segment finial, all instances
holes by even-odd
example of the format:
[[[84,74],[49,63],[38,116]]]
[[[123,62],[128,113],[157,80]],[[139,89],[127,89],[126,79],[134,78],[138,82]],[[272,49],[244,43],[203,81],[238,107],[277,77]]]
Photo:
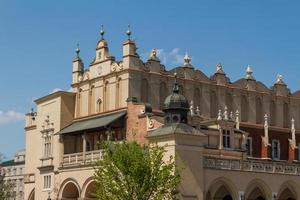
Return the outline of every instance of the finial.
[[[127,29],[126,33],[128,37],[128,40],[130,40],[131,33],[130,26],[128,23],[128,31]]]
[[[174,76],[175,79],[173,89],[173,93],[179,93],[179,87],[177,81],[177,74],[175,71]]]
[[[199,107],[198,105],[196,108],[196,113],[199,117],[201,114]]]
[[[265,119],[264,125],[265,127],[268,126],[268,115],[266,113],[264,116],[264,121]]]
[[[220,63],[219,62],[216,66],[216,73],[223,74],[224,74],[224,72],[222,68],[222,64]]]
[[[79,47],[79,43],[77,43],[76,54],[77,54],[77,58],[79,58],[80,48]]]
[[[191,59],[187,52],[186,51],[184,58],[184,65],[186,65],[190,64]]]
[[[283,75],[279,74],[277,74],[277,77],[276,84],[285,84],[283,79]]]
[[[101,34],[101,40],[105,39],[104,38],[105,31],[104,30],[103,25],[101,25],[100,36]]]
[[[295,121],[293,117],[291,120],[291,129],[292,131],[295,130]]]
[[[219,109],[218,114],[217,120],[220,120],[218,121],[222,120],[222,111],[220,110]]]
[[[234,120],[233,110],[232,112],[231,110],[229,117],[230,120]]]
[[[224,120],[228,120],[228,109],[226,105],[225,104],[224,112],[223,116],[224,114]]]
[[[190,106],[190,110],[192,117],[195,113],[194,105],[193,101],[191,101]]]
[[[250,65],[248,65],[246,72],[246,79],[254,80],[253,73],[253,71]]]

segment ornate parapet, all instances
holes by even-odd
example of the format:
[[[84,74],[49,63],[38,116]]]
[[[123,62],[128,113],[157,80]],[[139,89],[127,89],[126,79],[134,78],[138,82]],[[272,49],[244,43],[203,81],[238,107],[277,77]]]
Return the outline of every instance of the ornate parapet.
[[[300,163],[298,164],[292,164],[285,162],[281,162],[251,159],[243,160],[239,160],[227,159],[208,157],[204,157],[203,161],[204,167],[204,168],[208,169],[225,170],[236,171],[257,172],[266,173],[277,174],[281,174],[296,175],[300,176]]]

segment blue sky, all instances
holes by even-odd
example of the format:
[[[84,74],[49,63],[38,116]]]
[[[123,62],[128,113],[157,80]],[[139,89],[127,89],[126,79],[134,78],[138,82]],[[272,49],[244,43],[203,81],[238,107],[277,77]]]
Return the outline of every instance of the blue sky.
[[[48,94],[56,88],[67,90],[70,88],[71,74],[71,62],[75,55],[76,42],[80,42],[81,56],[87,66],[91,61],[95,52],[95,45],[99,38],[100,25],[103,24],[106,32],[105,37],[108,41],[111,54],[121,59],[122,43],[126,37],[127,24],[131,24],[133,36],[139,48],[139,55],[145,55],[153,48],[160,49],[160,54],[168,69],[179,64],[182,57],[186,51],[191,55],[193,65],[208,75],[214,74],[216,63],[221,62],[227,75],[234,81],[244,76],[247,64],[252,65],[255,78],[268,86],[272,86],[278,73],[282,74],[288,86],[293,92],[300,88],[299,70],[300,66],[300,22],[299,1],[267,0],[254,0],[250,1],[234,0],[181,1],[167,0],[138,1],[130,0],[112,0],[108,1],[94,0],[85,1],[73,0],[52,0],[47,1],[33,0],[29,1],[19,0],[0,0],[0,67],[1,71],[0,88],[0,151],[8,158],[12,157],[17,150],[23,148],[25,140],[23,114],[28,111],[34,106],[31,100]]]

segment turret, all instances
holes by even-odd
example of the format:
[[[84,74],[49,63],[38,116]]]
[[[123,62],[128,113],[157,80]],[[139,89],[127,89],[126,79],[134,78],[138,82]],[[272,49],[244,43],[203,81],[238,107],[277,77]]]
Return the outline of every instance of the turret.
[[[84,66],[79,54],[80,54],[79,44],[77,44],[76,55],[76,56],[73,61],[72,78],[72,84],[75,84],[79,82],[80,76],[82,76],[84,70]]]
[[[126,32],[128,38],[123,44],[123,64],[124,68],[138,68],[140,60],[138,55],[136,51],[137,49],[135,42],[132,40],[131,39],[131,32],[130,27],[128,24],[128,29]]]
[[[108,46],[106,40],[104,39],[104,35],[105,33],[103,29],[103,26],[101,26],[101,30],[100,33],[101,37],[97,44],[96,49],[96,53],[95,62],[101,62],[106,60],[110,58]]]

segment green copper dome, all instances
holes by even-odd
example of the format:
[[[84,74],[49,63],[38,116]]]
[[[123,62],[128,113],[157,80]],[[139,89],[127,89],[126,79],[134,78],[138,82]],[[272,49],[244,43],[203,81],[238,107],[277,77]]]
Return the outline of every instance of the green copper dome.
[[[171,94],[165,98],[163,110],[178,109],[189,109],[189,105],[188,101],[184,95],[179,94],[179,89],[178,84],[176,80],[175,78],[175,81],[172,94]]]

